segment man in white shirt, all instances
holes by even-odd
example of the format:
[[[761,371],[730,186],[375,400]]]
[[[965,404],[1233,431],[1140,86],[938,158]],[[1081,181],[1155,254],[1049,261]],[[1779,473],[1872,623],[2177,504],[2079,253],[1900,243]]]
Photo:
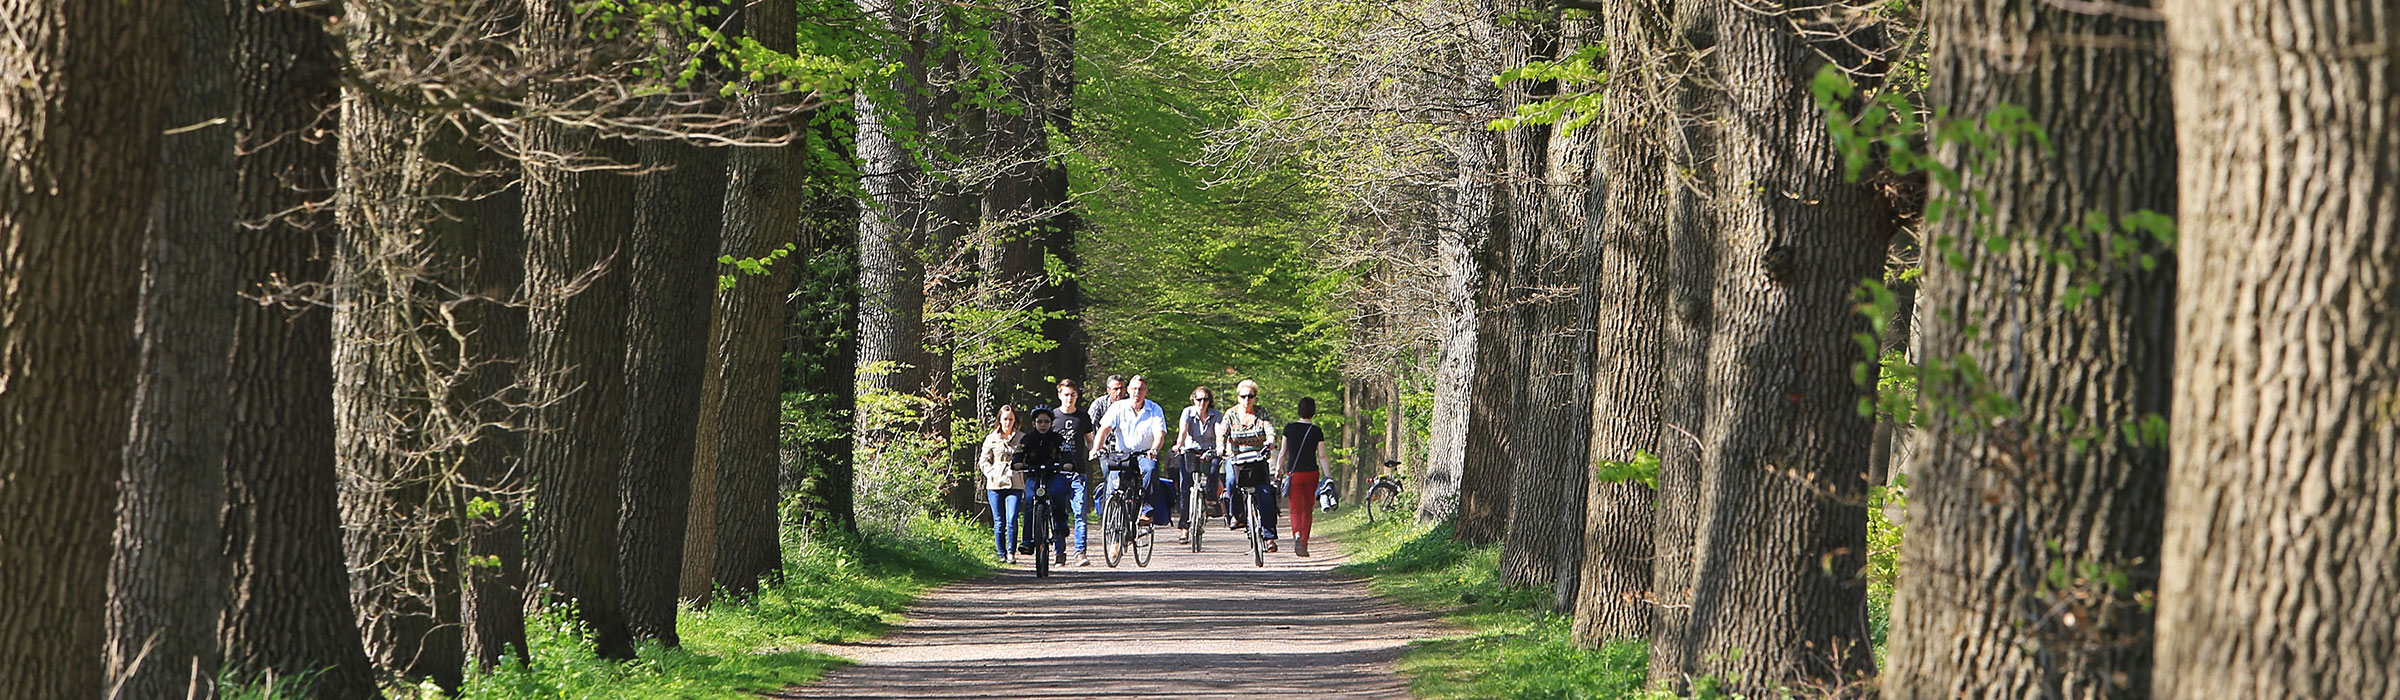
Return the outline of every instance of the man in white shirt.
[[[1098,425],[1092,456],[1097,461],[1103,448],[1112,448],[1123,453],[1139,453],[1138,462],[1141,482],[1152,491],[1150,502],[1143,505],[1141,518],[1144,525],[1152,522],[1154,509],[1162,517],[1166,512],[1165,508],[1153,506],[1161,495],[1168,495],[1156,486],[1157,452],[1164,444],[1165,424],[1163,408],[1148,399],[1149,387],[1145,377],[1137,375],[1126,382],[1130,396],[1111,407]],[[1104,478],[1098,501],[1105,504],[1112,494],[1115,479]]]

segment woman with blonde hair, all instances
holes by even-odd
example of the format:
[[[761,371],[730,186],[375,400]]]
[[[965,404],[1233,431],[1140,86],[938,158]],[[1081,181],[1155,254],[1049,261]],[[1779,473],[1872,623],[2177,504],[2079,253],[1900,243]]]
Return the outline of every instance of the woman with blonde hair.
[[[1018,429],[1017,410],[1011,405],[1003,404],[994,415],[994,431],[987,436],[978,455],[977,464],[990,507],[997,551],[1001,559],[1013,564],[1017,544],[1015,522],[1022,497],[1024,477],[1018,466],[1016,456],[1024,436]]]
[[[1244,380],[1237,384],[1235,394],[1237,403],[1225,413],[1223,423],[1217,431],[1220,453],[1226,460],[1228,489],[1230,497],[1229,520],[1238,521],[1254,499],[1261,523],[1235,523],[1234,528],[1259,527],[1268,552],[1276,551],[1275,532],[1276,505],[1272,485],[1272,454],[1276,438],[1276,427],[1260,405],[1260,386],[1253,380]]]

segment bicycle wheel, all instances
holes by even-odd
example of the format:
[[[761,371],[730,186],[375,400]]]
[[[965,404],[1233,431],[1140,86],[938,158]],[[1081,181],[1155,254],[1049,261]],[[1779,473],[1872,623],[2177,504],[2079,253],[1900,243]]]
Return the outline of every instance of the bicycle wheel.
[[[1029,539],[1033,546],[1036,578],[1046,578],[1049,572],[1051,558],[1049,513],[1049,499],[1045,496],[1038,496],[1034,503],[1034,510],[1028,518],[1030,528]]]
[[[1387,511],[1391,505],[1391,501],[1396,497],[1389,488],[1380,483],[1370,488],[1366,496],[1366,510],[1371,524],[1377,522],[1380,511]]]
[[[1120,497],[1112,496],[1104,508],[1102,537],[1105,563],[1112,568],[1118,566],[1130,541],[1128,526],[1132,523],[1126,508],[1126,502]]]
[[[1203,496],[1204,487],[1202,481],[1196,476],[1185,507],[1187,517],[1186,524],[1188,528],[1187,533],[1191,552],[1198,553],[1202,551],[1202,536],[1207,529],[1205,503]]]
[[[1394,519],[1400,517],[1402,511],[1401,494],[1397,486],[1386,490],[1385,496],[1379,503],[1380,509],[1384,511],[1387,519]]]
[[[1136,565],[1140,567],[1147,567],[1155,546],[1155,525],[1142,524],[1136,526],[1132,541],[1132,550]]]
[[[1263,522],[1259,519],[1260,515],[1259,501],[1263,489],[1251,489],[1246,500],[1248,518],[1247,533],[1249,537],[1250,549],[1254,562],[1254,566],[1264,567],[1265,542]]]

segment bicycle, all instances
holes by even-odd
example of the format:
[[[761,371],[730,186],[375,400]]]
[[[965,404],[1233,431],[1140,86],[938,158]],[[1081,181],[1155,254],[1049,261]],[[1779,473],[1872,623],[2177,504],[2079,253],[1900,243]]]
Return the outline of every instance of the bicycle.
[[[1208,450],[1191,449],[1184,452],[1185,466],[1183,470],[1189,483],[1187,497],[1183,506],[1189,548],[1191,552],[1198,553],[1202,551],[1202,539],[1207,519],[1207,487],[1210,475],[1216,472],[1209,466],[1212,455]]]
[[[1051,565],[1052,553],[1051,549],[1053,502],[1048,492],[1048,487],[1054,476],[1065,473],[1055,465],[1037,465],[1027,471],[1028,480],[1032,482],[1031,512],[1026,515],[1029,529],[1026,540],[1031,546],[1035,562],[1035,573],[1037,578],[1047,578]]]
[[[1139,522],[1140,507],[1147,497],[1147,487],[1142,481],[1137,461],[1140,456],[1148,454],[1147,450],[1133,453],[1103,452],[1103,463],[1108,479],[1114,480],[1110,496],[1103,509],[1103,550],[1105,563],[1113,568],[1119,565],[1127,551],[1131,550],[1137,567],[1146,567],[1150,560],[1155,541],[1155,525]]]
[[[1403,491],[1403,477],[1387,473],[1377,475],[1374,481],[1366,491],[1364,508],[1368,515],[1370,524],[1376,523],[1379,511],[1385,518],[1399,518],[1400,498]],[[1386,473],[1396,468],[1402,463],[1396,460],[1388,460],[1383,463]]]
[[[1234,471],[1235,489],[1247,492],[1244,500],[1247,519],[1245,527],[1254,566],[1264,567],[1266,550],[1268,543],[1265,537],[1265,527],[1260,515],[1260,504],[1266,499],[1272,497],[1269,490],[1273,480],[1268,477],[1269,464],[1264,458],[1236,465]]]

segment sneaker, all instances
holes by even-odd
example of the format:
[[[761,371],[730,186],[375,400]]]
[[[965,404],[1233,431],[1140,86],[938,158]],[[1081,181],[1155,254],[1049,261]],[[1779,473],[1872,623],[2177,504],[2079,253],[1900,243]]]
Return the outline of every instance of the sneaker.
[[[1279,550],[1277,542],[1273,540],[1269,540],[1266,544],[1266,551],[1270,553],[1276,552]]]
[[[1310,556],[1305,542],[1296,544],[1295,555],[1298,557],[1305,558]]]
[[[1091,565],[1091,561],[1088,555],[1079,555],[1077,560],[1074,566],[1081,567],[1088,567]]]
[[[1188,544],[1189,540],[1189,536],[1188,532],[1179,532],[1177,539],[1177,544]]]
[[[1237,520],[1229,522],[1228,529],[1234,531],[1240,531],[1245,529],[1246,523]]]
[[[1057,553],[1053,564],[1055,566],[1064,566],[1067,561],[1065,553],[1062,551]]]

